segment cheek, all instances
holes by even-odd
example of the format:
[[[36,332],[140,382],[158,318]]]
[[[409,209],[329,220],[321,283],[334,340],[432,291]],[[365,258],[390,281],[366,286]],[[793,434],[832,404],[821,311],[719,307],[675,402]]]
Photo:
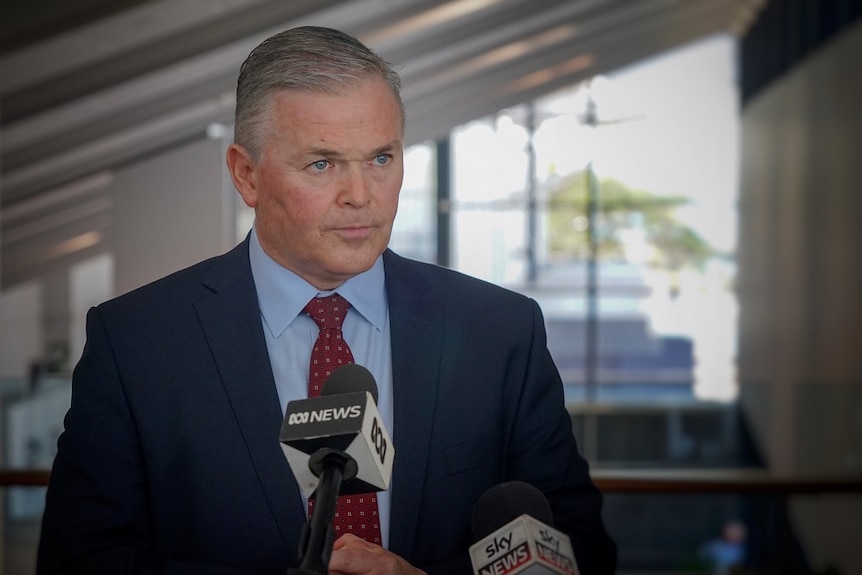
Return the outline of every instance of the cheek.
[[[302,195],[297,186],[293,185],[286,176],[273,170],[268,173],[258,193],[258,202],[260,211],[266,213],[271,217],[279,219],[293,219],[302,209],[304,202]]]
[[[398,171],[381,178],[378,182],[378,197],[381,204],[388,206],[397,206],[403,180],[403,172]]]
[[[261,200],[259,210],[267,215],[270,221],[281,228],[280,232],[283,236],[297,238],[316,234],[321,223],[325,218],[328,206],[324,199],[315,194],[291,193],[285,193],[269,195],[266,201]]]
[[[386,210],[389,215],[390,219],[394,219],[397,213],[399,203],[398,200],[398,196],[397,194],[392,197],[392,199],[386,203]]]
[[[399,181],[397,186],[393,188],[390,192],[385,195],[384,201],[386,206],[388,210],[394,214],[397,210],[400,196],[400,188],[401,186]]]

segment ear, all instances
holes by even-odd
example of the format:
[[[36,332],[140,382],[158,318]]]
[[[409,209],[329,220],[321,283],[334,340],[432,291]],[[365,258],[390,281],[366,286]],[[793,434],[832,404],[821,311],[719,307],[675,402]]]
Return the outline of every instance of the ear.
[[[232,143],[228,148],[226,154],[226,163],[235,187],[238,191],[246,205],[252,208],[256,206],[258,199],[258,193],[255,174],[257,164],[246,149],[238,144]]]

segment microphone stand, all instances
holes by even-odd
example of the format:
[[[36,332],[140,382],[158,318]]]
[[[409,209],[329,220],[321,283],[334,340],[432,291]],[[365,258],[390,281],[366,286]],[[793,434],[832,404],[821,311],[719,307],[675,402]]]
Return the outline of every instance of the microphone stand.
[[[309,459],[309,467],[316,476],[320,478],[316,491],[314,508],[310,520],[304,527],[300,542],[299,557],[301,562],[299,568],[290,568],[287,575],[327,575],[334,542],[334,530],[332,524],[342,483],[354,478],[359,470],[355,460],[343,451],[324,448],[315,452]]]

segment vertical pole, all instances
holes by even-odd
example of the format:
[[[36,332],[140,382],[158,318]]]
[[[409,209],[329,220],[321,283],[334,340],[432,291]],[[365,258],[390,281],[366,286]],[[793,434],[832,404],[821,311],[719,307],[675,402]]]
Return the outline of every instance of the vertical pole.
[[[437,200],[436,217],[437,221],[436,230],[436,263],[441,266],[450,267],[451,205],[451,174],[450,141],[449,137],[436,141],[436,190]]]
[[[598,279],[598,189],[592,160],[588,163],[586,172],[587,196],[587,207],[586,211],[588,240],[585,342],[585,366],[586,372],[585,391],[588,407],[584,420],[584,457],[592,463],[598,462],[598,421],[599,413],[595,405],[598,393],[599,320]],[[596,106],[588,91],[585,125],[594,131],[598,124]]]
[[[527,260],[527,285],[535,285],[538,279],[537,248],[538,222],[537,205],[537,161],[534,141],[536,129],[535,106],[532,101],[527,104],[527,127],[528,136],[527,153],[528,157],[527,192],[527,244],[526,248]]]
[[[594,402],[597,396],[598,376],[599,319],[598,298],[598,238],[597,229],[598,195],[595,175],[590,161],[587,170],[587,210],[588,252],[587,269],[586,314],[586,393],[587,401]]]

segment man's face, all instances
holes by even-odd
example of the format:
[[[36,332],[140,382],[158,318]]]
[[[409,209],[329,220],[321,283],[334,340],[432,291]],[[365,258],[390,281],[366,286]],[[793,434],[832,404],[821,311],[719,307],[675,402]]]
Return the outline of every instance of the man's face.
[[[260,158],[256,162],[239,146],[233,145],[228,153],[228,163],[236,185],[246,204],[255,209],[257,233],[263,248],[273,259],[321,290],[333,289],[351,277],[369,269],[388,245],[403,177],[403,129],[399,102],[383,79],[370,78],[336,96],[286,89],[273,96],[263,134]]]

